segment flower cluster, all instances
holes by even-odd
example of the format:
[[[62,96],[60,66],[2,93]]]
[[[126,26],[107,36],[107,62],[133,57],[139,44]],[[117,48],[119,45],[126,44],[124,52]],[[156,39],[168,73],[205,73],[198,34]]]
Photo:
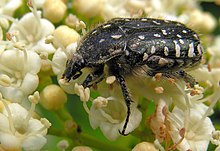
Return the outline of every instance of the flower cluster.
[[[215,107],[220,99],[220,35],[214,36],[212,33],[218,25],[215,17],[210,13],[202,10],[199,1],[183,0],[126,0],[122,1],[114,0],[75,0],[71,1],[59,0],[28,0],[27,5],[21,0],[5,0],[0,3],[0,150],[20,150],[35,151],[44,149],[49,150],[56,148],[60,150],[70,150],[74,151],[85,150],[91,151],[92,147],[103,151],[107,145],[109,149],[126,150],[136,143],[131,151],[148,150],[160,150],[164,151],[173,150],[204,151],[208,149],[210,143],[215,144],[211,147],[217,146],[216,150],[220,149],[220,138],[219,130],[216,130],[210,116],[215,113]],[[132,134],[125,138],[120,135],[127,117],[127,108],[121,88],[115,76],[108,72],[108,66],[104,68],[104,78],[98,84],[94,84],[89,88],[85,88],[81,85],[92,69],[83,67],[81,76],[74,80],[67,81],[62,78],[68,60],[72,58],[72,54],[76,52],[81,40],[86,33],[98,23],[109,20],[116,17],[147,17],[174,20],[182,23],[204,36],[200,37],[206,51],[203,57],[203,63],[195,69],[186,72],[198,82],[194,87],[190,86],[182,79],[168,78],[159,73],[152,77],[136,73],[143,73],[142,69],[137,69],[130,75],[124,77],[132,99],[130,107],[130,115],[125,134]],[[123,142],[128,145],[124,147],[108,144],[108,140]],[[106,139],[102,145],[103,137],[97,129],[89,133],[88,128],[99,129]],[[78,118],[87,112],[88,121]],[[76,104],[80,99],[83,110]],[[53,142],[58,142],[55,148]],[[219,5],[218,0],[214,4]],[[88,127],[83,126],[88,123]]]

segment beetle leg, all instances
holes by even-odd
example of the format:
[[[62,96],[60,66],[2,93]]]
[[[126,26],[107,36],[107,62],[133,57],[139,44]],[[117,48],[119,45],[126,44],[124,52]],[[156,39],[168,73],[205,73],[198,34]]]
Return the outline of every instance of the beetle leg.
[[[120,134],[125,136],[129,134],[125,134],[126,128],[128,124],[130,115],[131,113],[130,108],[131,102],[133,102],[131,99],[130,94],[127,87],[125,83],[125,79],[119,74],[115,74],[116,78],[120,85],[123,95],[127,108],[127,113],[124,125],[123,124],[123,128],[121,132],[119,129],[119,132]]]
[[[96,84],[103,80],[104,74],[103,75],[104,65],[102,65],[97,68],[96,69],[96,70],[88,75],[85,79],[82,84],[84,88],[86,87],[90,87],[94,84]]]
[[[167,73],[169,72],[165,72],[164,71],[163,76],[167,77],[176,78],[182,78],[185,82],[190,84],[191,87],[195,87],[193,86],[198,83],[196,81],[191,75],[187,74],[184,70],[180,70],[175,72],[171,72]]]
[[[191,87],[195,87],[193,86],[198,83],[196,81],[191,75],[187,74],[184,70],[181,70],[177,71],[177,73],[181,79],[182,77],[183,79],[186,83],[189,83]]]

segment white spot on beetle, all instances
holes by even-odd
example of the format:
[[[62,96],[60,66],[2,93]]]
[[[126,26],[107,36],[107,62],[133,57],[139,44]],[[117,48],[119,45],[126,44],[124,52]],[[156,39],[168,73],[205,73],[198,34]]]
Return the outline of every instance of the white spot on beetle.
[[[175,35],[179,38],[181,38],[183,37],[179,34]]]
[[[154,34],[154,37],[160,37],[162,36],[158,34]]]
[[[161,30],[163,35],[167,35],[167,34],[166,30]]]
[[[100,39],[99,42],[100,43],[104,42],[106,40],[104,39]]]
[[[158,64],[163,66],[164,65],[168,64],[168,61],[166,59],[162,58],[160,58]]]
[[[98,30],[94,30],[91,34],[95,34],[97,31]]]
[[[182,44],[184,44],[184,41],[181,39],[179,39],[179,42]]]
[[[138,38],[142,40],[146,38],[142,35],[139,35]]]
[[[161,44],[162,43],[166,44],[166,41],[165,40],[161,40]]]
[[[198,40],[199,40],[199,38],[197,34],[192,35]]]
[[[110,36],[114,39],[118,39],[122,37],[122,35],[112,35]]]
[[[180,50],[180,47],[178,43],[175,41],[173,41],[175,46],[176,56],[177,58],[180,57],[180,52],[181,54]]]
[[[155,46],[152,46],[151,49],[151,54],[154,54],[156,50]]]
[[[146,18],[142,18],[141,21],[147,21],[147,19]]]
[[[154,20],[152,22],[155,24],[159,25],[162,24]]]
[[[129,51],[127,49],[125,52],[126,57],[127,56],[129,55]]]
[[[104,27],[102,28],[107,28],[111,26],[111,24],[107,24],[102,26]]]
[[[201,44],[198,44],[197,47],[198,53],[201,55],[203,52],[203,48]]]
[[[139,25],[141,24],[137,24],[137,27],[141,26]]]
[[[147,60],[148,56],[147,52],[146,54],[145,52],[143,56],[143,61]]]
[[[164,48],[164,52],[165,56],[168,56],[169,54],[169,48],[165,46]]]
[[[189,44],[188,57],[193,57],[194,55],[194,46],[192,42],[191,44]]]
[[[187,31],[186,30],[182,30],[183,33],[187,33]]]

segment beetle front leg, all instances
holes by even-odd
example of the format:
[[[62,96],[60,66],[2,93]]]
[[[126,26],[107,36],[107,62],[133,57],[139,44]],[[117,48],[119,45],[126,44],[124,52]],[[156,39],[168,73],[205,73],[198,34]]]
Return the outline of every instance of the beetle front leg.
[[[164,72],[162,75],[169,78],[182,78],[185,82],[190,84],[191,87],[194,87],[195,84],[197,84],[196,80],[190,75],[183,70],[178,70],[180,71],[172,72]]]
[[[104,74],[103,75],[104,65],[99,66],[98,69],[97,67],[95,71],[89,74],[83,82],[82,84],[84,88],[86,87],[90,87],[94,84],[96,84],[103,80]]]
[[[191,87],[194,87],[195,84],[197,84],[197,81],[190,75],[183,70],[179,70],[181,71],[177,71],[177,73],[179,76],[179,77],[183,78],[183,80],[187,83],[189,83]]]
[[[131,112],[130,108],[131,102],[133,102],[131,99],[130,94],[127,87],[125,83],[125,79],[119,74],[115,74],[117,81],[118,81],[122,91],[123,95],[126,105],[127,109],[127,113],[124,125],[123,124],[123,128],[121,132],[119,129],[119,132],[120,134],[125,136],[129,134],[125,134],[126,129],[129,121],[129,119]]]

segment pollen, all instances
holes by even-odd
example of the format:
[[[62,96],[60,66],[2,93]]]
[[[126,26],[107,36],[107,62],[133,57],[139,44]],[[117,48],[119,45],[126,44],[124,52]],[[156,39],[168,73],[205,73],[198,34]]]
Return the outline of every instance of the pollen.
[[[164,88],[162,87],[157,87],[153,90],[155,90],[155,93],[160,94],[162,94],[164,92]]]

